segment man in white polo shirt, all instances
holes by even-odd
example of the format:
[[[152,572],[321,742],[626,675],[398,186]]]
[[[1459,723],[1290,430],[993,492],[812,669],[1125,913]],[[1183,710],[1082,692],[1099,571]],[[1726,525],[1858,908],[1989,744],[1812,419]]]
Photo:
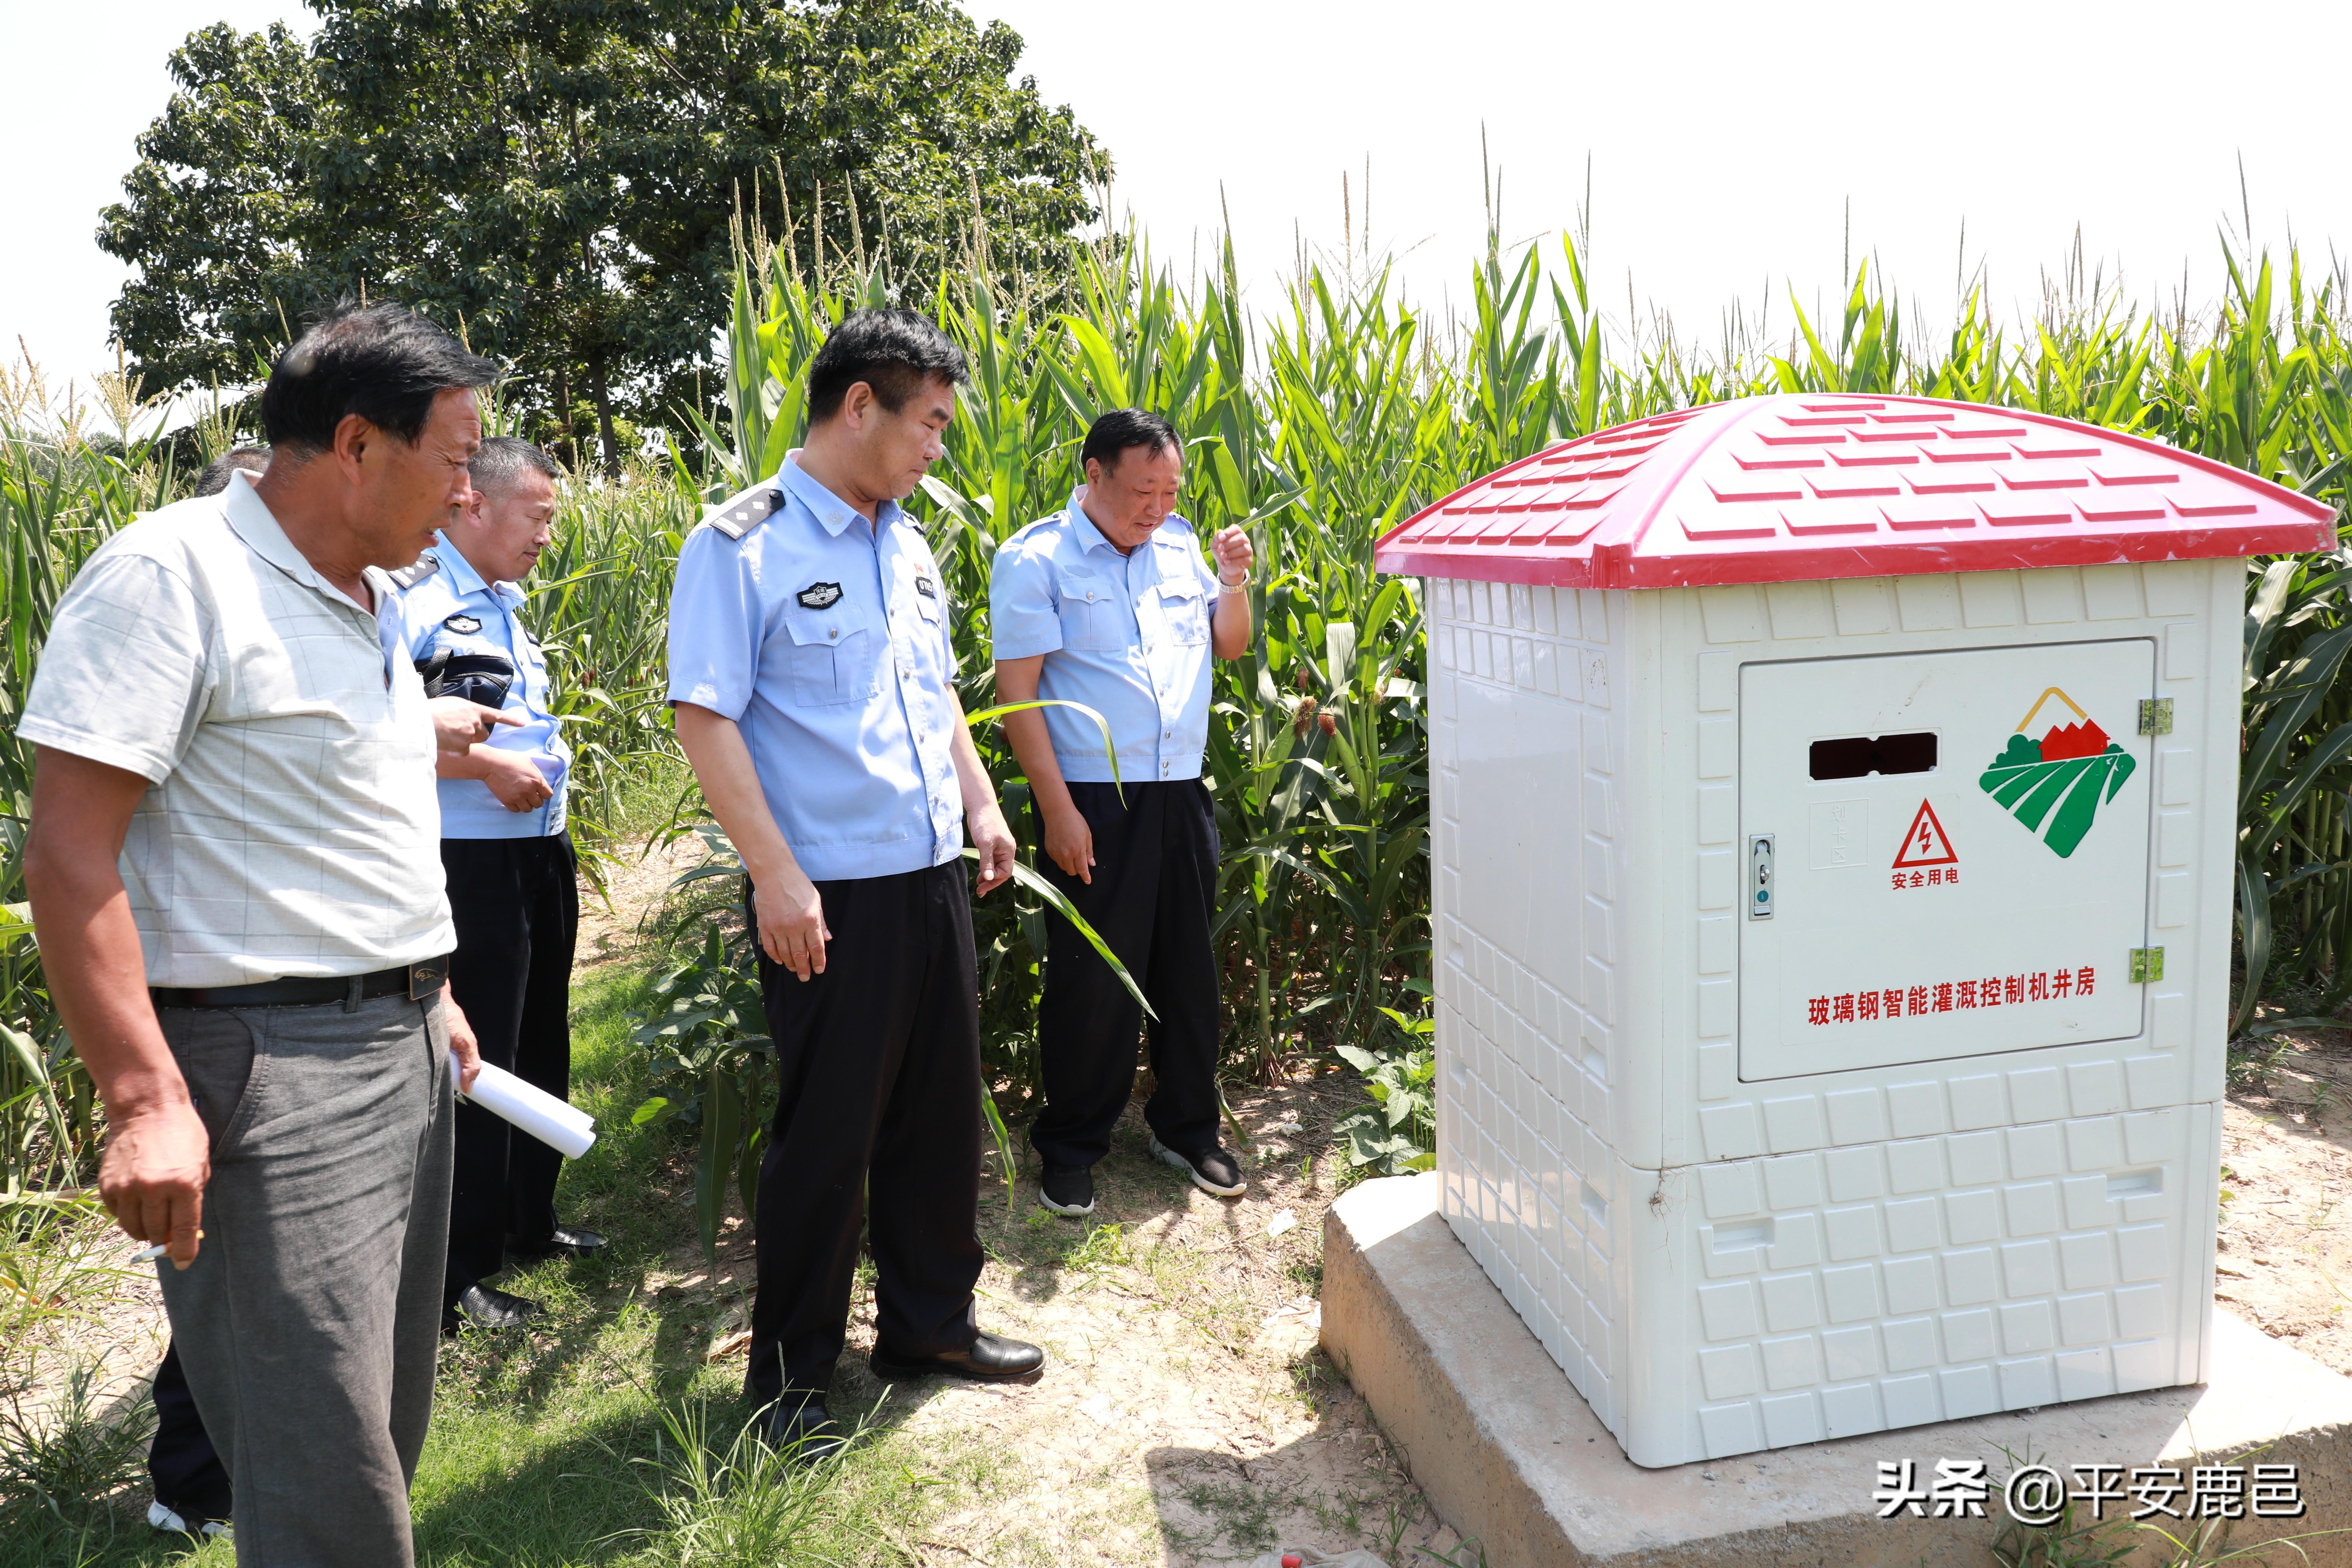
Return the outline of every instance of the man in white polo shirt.
[[[272,457],[267,472],[133,522],[94,554],[59,603],[17,733],[37,748],[26,876],[52,996],[105,1104],[110,1130],[99,1191],[124,1231],[170,1249],[160,1281],[190,1391],[230,1471],[239,1563],[410,1566],[414,1546],[406,1498],[429,1418],[449,1208],[453,1048],[469,1083],[476,1047],[444,983],[453,936],[438,852],[434,746],[460,749],[489,732],[483,710],[439,726],[411,664],[385,657],[376,622],[393,569],[415,561],[470,489],[467,464],[480,437],[475,395],[495,368],[404,309],[383,305],[329,315],[279,358],[260,400]]]

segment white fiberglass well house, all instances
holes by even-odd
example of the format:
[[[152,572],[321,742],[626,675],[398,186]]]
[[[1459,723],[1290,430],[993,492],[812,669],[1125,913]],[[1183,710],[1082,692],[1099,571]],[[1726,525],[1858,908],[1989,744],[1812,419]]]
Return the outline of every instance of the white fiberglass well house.
[[[1755,398],[1654,418],[1555,447],[1489,476],[1396,528],[1379,545],[1381,569],[1425,580],[1433,734],[1440,1176],[1444,1215],[1634,1461],[1654,1466],[2202,1379],[2208,1348],[2229,951],[2244,557],[2334,545],[2331,509],[2194,455],[2056,418],[1919,398],[1827,395]]]

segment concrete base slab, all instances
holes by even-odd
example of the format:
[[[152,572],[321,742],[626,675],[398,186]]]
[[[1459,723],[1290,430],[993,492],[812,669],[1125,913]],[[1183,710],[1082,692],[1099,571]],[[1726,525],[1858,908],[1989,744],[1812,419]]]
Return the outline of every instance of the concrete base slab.
[[[1340,1196],[1326,1218],[1322,1342],[1389,1431],[1433,1508],[1458,1533],[1480,1542],[1489,1568],[1654,1564],[1965,1565],[1987,1568],[1990,1545],[2008,1522],[1996,1485],[1987,1519],[1877,1518],[1878,1461],[1914,1458],[1924,1485],[1940,1459],[1983,1459],[1995,1479],[2030,1455],[2070,1476],[2071,1465],[2297,1464],[2307,1517],[2236,1521],[2200,1561],[2265,1541],[2299,1537],[2263,1554],[2272,1563],[2352,1568],[2352,1382],[2217,1310],[2210,1384],[2042,1407],[1654,1470],[1634,1466],[1438,1215],[1435,1176],[1369,1181]],[[2173,1542],[2123,1523],[2113,1541],[2137,1543],[2132,1563],[2171,1563],[2182,1554]],[[2154,1521],[2185,1542],[2193,1526],[2161,1517]]]

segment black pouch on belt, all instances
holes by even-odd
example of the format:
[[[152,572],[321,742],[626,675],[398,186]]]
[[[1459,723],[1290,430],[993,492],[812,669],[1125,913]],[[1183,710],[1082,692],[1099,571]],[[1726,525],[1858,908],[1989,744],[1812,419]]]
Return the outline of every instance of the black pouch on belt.
[[[502,707],[515,677],[515,667],[503,656],[492,653],[456,654],[442,648],[427,658],[415,662],[428,699],[453,695],[495,710]]]

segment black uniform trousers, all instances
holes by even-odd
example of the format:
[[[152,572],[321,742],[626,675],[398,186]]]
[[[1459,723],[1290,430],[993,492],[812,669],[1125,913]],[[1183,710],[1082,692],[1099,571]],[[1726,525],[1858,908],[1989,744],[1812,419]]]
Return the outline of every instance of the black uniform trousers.
[[[918,1358],[967,1348],[977,1336],[973,1290],[984,1260],[976,1232],[982,1115],[975,966],[967,870],[961,859],[919,871],[815,882],[829,931],[825,970],[804,982],[761,952],[759,966],[767,1018],[779,1061],[780,1095],[760,1173],[756,1215],[757,1274],[746,1388],[752,1402],[793,1406],[824,1395],[843,1347],[864,1218],[877,1268],[877,1348]]]
[[[568,1097],[571,1060],[568,1006],[578,921],[575,852],[567,834],[506,839],[444,838],[440,848],[457,942],[450,963],[450,992],[478,1037],[482,1061],[506,1069],[561,1100]],[[482,1108],[462,1101],[457,1110],[455,1166],[445,1306],[504,1267],[506,1237],[547,1241],[556,1227],[554,1198],[562,1154]]]
[[[158,1424],[150,1445],[149,1468],[155,1500],[180,1515],[192,1529],[205,1521],[228,1521],[232,1515],[232,1489],[229,1475],[219,1458],[199,1415],[173,1342],[169,1342],[153,1380],[152,1395]]]
[[[1071,798],[1091,828],[1095,860],[1091,884],[1081,882],[1040,856],[1040,868],[1125,964],[1158,1016],[1148,1026],[1154,1087],[1144,1118],[1162,1145],[1191,1156],[1219,1146],[1220,1103],[1216,1084],[1220,1015],[1219,975],[1211,938],[1220,846],[1210,794],[1200,779],[1124,785],[1087,782],[1069,783]],[[1031,1128],[1031,1142],[1047,1166],[1084,1169],[1102,1159],[1133,1089],[1142,1010],[1105,962],[1067,921],[1049,912],[1047,953],[1038,1028],[1045,1105]]]

